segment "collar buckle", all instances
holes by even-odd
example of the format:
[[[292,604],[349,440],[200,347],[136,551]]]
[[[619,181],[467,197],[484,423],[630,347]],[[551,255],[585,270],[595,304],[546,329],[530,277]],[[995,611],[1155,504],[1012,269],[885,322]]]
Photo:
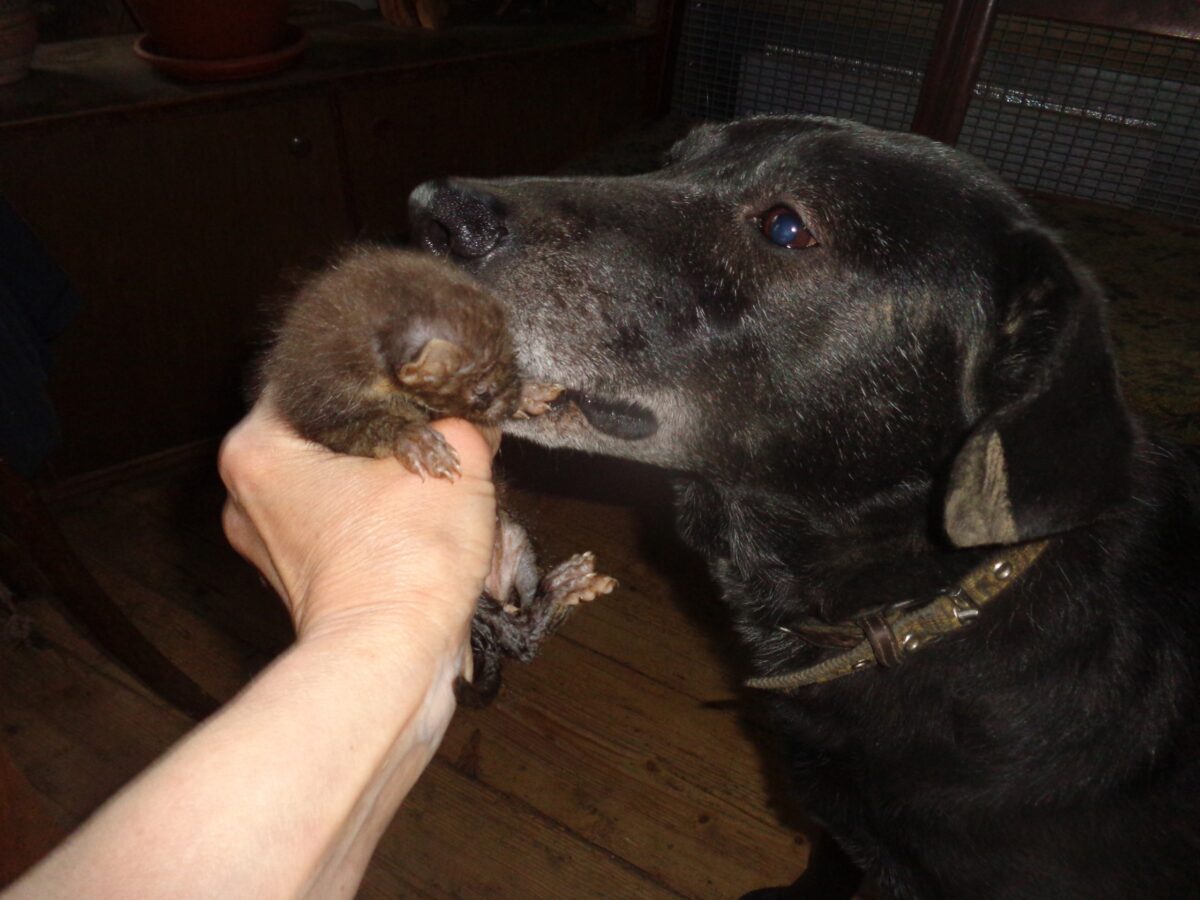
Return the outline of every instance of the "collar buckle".
[[[947,597],[951,602],[954,619],[961,624],[967,624],[979,616],[981,610],[979,604],[974,600],[960,587],[956,587],[943,591],[943,596]]]

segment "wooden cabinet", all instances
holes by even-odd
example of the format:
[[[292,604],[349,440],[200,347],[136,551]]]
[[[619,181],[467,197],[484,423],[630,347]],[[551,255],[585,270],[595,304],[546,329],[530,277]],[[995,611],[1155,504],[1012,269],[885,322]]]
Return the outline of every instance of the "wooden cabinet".
[[[85,299],[85,307],[60,342],[51,393],[63,422],[63,448],[54,463],[63,475],[87,472],[221,434],[239,415],[251,352],[264,336],[265,308],[283,292],[282,272],[315,265],[354,237],[393,235],[403,230],[407,195],[421,180],[451,174],[497,175],[548,171],[642,118],[652,43],[650,32],[617,28],[618,38],[557,40],[551,30],[526,35],[481,28],[473,54],[463,37],[346,31],[315,34],[304,64],[274,79],[224,86],[189,87],[166,82],[141,65],[118,38],[63,52],[59,71],[49,66],[0,100],[0,190],[30,223]]]
[[[401,79],[339,91],[353,204],[366,235],[391,236],[405,230],[407,195],[424,180],[448,175],[485,177],[549,172],[639,120],[642,113],[642,94],[649,57],[647,44],[610,44],[463,62],[450,72],[436,70],[413,73]]]
[[[285,267],[320,258],[352,233],[340,180],[333,112],[326,96],[281,101],[159,111],[152,114],[71,121],[5,133],[0,141],[0,189],[36,231],[82,295],[86,304],[60,342],[51,390],[65,429],[60,468],[69,473],[104,466],[219,433],[237,415],[249,346],[264,303]]]

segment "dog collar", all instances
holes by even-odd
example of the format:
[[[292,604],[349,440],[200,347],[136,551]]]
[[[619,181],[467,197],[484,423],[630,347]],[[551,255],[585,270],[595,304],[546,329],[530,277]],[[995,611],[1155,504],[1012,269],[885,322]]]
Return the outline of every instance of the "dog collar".
[[[907,600],[870,610],[849,622],[833,624],[807,618],[793,628],[778,627],[811,645],[827,648],[849,648],[812,666],[783,674],[746,679],[745,686],[757,689],[789,692],[804,686],[828,682],[874,666],[894,668],[911,653],[950,633],[972,624],[985,606],[1005,592],[1045,551],[1050,541],[1044,540],[1009,547],[970,572],[951,588],[941,591],[929,602]]]

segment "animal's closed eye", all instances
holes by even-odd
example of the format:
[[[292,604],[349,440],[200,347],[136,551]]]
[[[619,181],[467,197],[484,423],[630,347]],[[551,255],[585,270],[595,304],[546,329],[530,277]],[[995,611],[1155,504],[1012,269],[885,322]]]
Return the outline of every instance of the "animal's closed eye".
[[[483,385],[472,388],[470,401],[473,406],[479,409],[485,409],[490,405],[495,397],[495,393],[491,387]]]
[[[816,246],[820,243],[807,227],[802,219],[796,211],[787,206],[780,205],[769,210],[758,219],[762,234],[775,245],[788,249],[795,250]]]

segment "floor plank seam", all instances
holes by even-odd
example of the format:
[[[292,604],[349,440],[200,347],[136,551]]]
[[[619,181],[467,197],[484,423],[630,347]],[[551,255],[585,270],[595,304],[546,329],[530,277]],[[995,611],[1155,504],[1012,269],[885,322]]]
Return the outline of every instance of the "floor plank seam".
[[[457,777],[463,778],[471,781],[488,793],[504,799],[546,825],[569,835],[607,857],[612,859],[625,870],[658,886],[682,900],[696,900],[688,895],[683,893],[614,851],[599,844],[543,811],[521,796],[510,793],[488,782],[465,772],[452,761],[436,755],[434,763],[447,768]]]
[[[707,779],[688,777],[686,767],[680,767],[673,775],[697,792],[708,797],[713,805],[725,808],[729,813],[746,821],[769,829],[795,831],[784,824],[778,815],[774,814],[771,807],[745,806],[732,797],[713,793]],[[620,752],[607,745],[580,734],[580,739],[587,740],[589,745],[600,748],[607,754]],[[536,698],[520,695],[523,703],[535,708],[539,707]],[[571,720],[543,711],[561,725],[569,726]],[[514,721],[521,721],[510,713],[503,713]],[[590,649],[585,646],[581,648],[586,651]],[[605,656],[596,651],[597,656]],[[758,773],[765,777],[765,773]]]
[[[559,639],[576,647],[607,660],[653,683],[693,701],[701,707],[714,703],[722,703],[736,699],[736,693],[731,689],[724,697],[701,697],[689,691],[681,689],[678,685],[664,680],[636,667],[631,663],[597,649],[575,638],[565,635],[559,635]]]
[[[43,628],[35,625],[35,633],[46,648],[52,649],[65,658],[67,667],[74,665],[86,669],[88,673],[152,705],[161,711],[168,711],[183,715],[138,680],[134,676],[116,668],[119,664],[108,656],[102,649],[96,648],[95,652],[102,657],[103,663],[98,664],[91,661],[83,654],[54,637],[47,634]],[[88,634],[81,626],[77,626],[64,616],[70,627],[75,628],[82,640],[90,640]]]

